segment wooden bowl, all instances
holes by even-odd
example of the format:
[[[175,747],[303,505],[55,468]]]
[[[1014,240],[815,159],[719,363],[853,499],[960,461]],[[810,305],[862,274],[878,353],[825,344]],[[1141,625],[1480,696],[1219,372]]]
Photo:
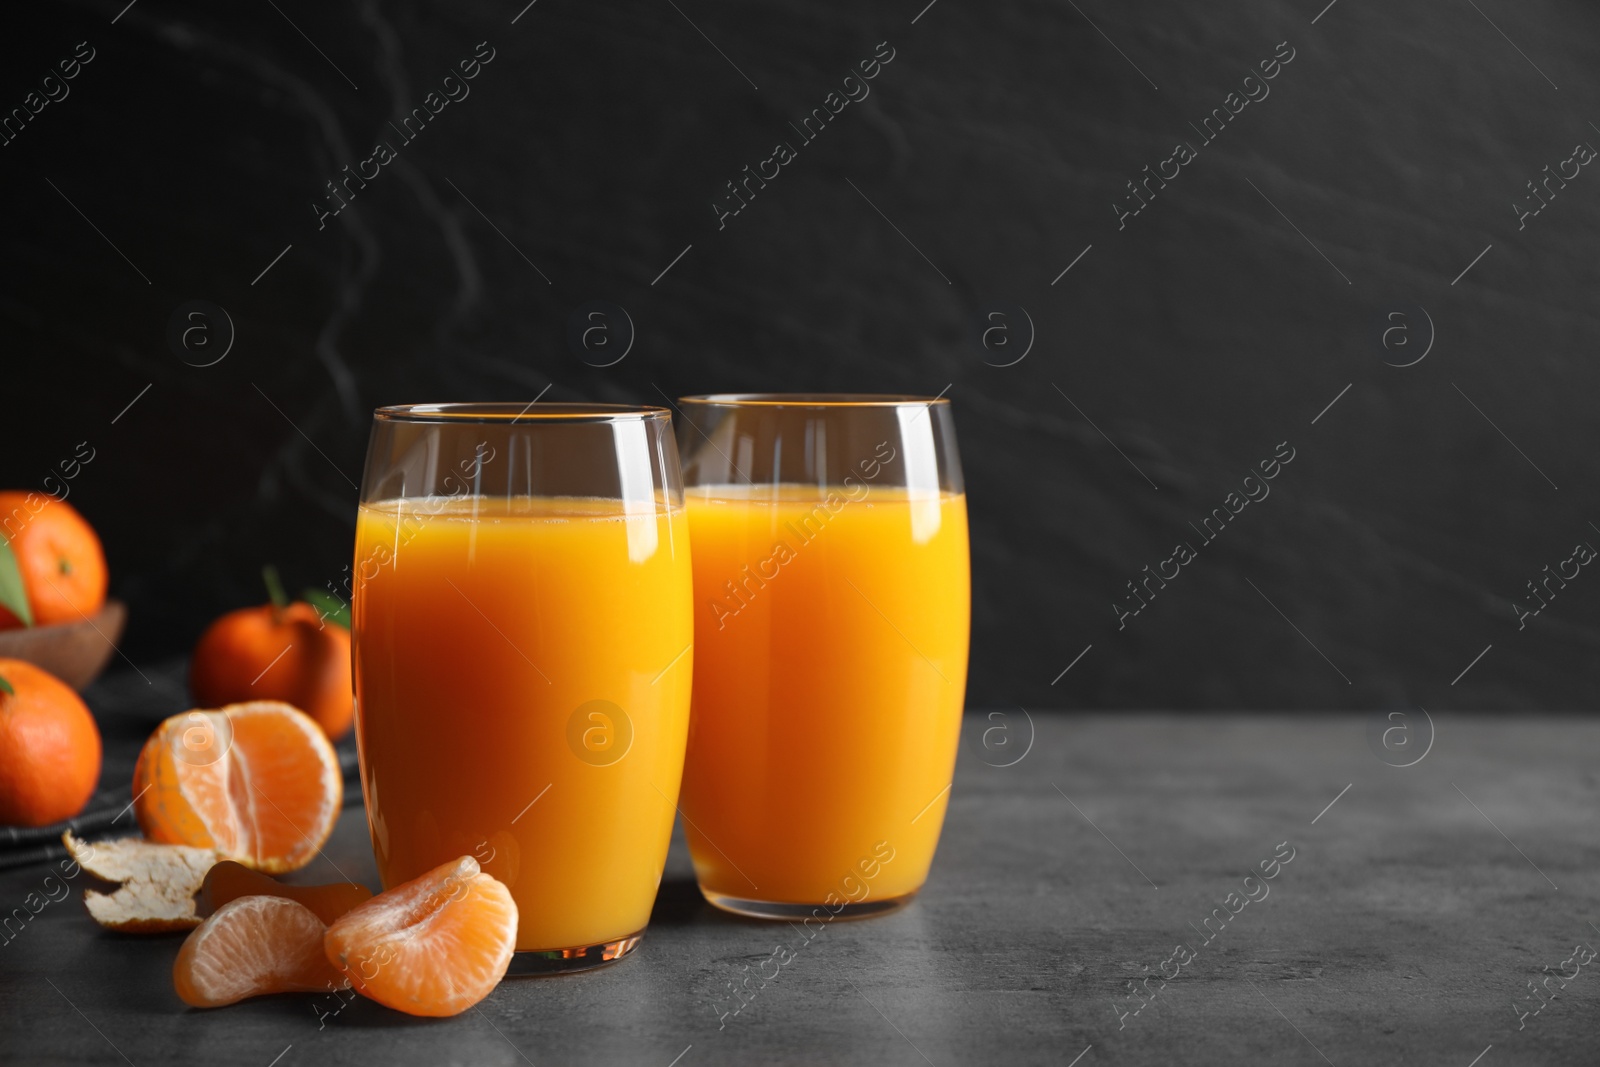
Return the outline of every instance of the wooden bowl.
[[[41,626],[0,630],[0,658],[20,659],[46,670],[77,690],[82,690],[100,674],[115,651],[115,643],[120,639],[126,620],[126,605],[119,600],[108,599],[96,615],[86,620]]]

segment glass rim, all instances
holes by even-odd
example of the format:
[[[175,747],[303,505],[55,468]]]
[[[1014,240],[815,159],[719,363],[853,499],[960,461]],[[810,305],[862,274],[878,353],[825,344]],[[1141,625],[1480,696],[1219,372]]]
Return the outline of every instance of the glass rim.
[[[906,394],[830,393],[714,393],[679,397],[679,404],[690,405],[737,407],[786,407],[824,409],[831,408],[878,408],[948,406],[950,401],[941,394],[937,396],[923,396]]]
[[[525,404],[514,402],[464,402],[388,405],[374,409],[373,417],[376,422],[397,422],[443,424],[474,423],[508,425],[523,422],[601,423],[640,420],[667,420],[671,413],[667,408],[645,405],[579,402],[551,402],[542,404],[535,400]]]

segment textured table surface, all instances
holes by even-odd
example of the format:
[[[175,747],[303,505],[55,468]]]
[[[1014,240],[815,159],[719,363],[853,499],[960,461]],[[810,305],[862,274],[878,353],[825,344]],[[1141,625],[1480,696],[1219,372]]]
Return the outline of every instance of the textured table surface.
[[[1369,715],[1033,715],[1036,736],[1019,710],[1002,719],[969,714],[944,837],[928,887],[912,907],[883,919],[830,924],[805,944],[795,928],[726,917],[700,900],[681,839],[675,844],[646,941],[631,958],[582,976],[507,980],[476,1010],[450,1020],[415,1020],[358,999],[334,1014],[329,999],[293,994],[206,1012],[185,1009],[170,988],[177,938],[132,939],[99,932],[73,897],[47,906],[0,949],[0,1060],[9,1063],[464,1064],[953,1063],[1480,1064],[1593,1064],[1600,1055],[1600,963],[1572,963],[1576,944],[1600,946],[1599,722],[1542,716],[1503,720],[1435,713],[1432,749],[1414,767],[1387,766],[1369,738]],[[362,810],[348,809],[322,859],[295,878],[330,881],[336,867],[376,884]],[[0,875],[0,898],[9,910],[42,884],[45,867]],[[1237,912],[1208,944],[1197,927],[1234,892]],[[763,988],[763,963],[781,942],[796,954]],[[1254,866],[1294,850],[1267,882],[1245,881]],[[1551,998],[1536,1015],[1528,982],[1546,979]],[[1421,752],[1428,727],[1414,712],[1411,752]],[[1129,988],[1150,975],[1148,1007]],[[747,1006],[737,1008],[729,983],[745,984]]]

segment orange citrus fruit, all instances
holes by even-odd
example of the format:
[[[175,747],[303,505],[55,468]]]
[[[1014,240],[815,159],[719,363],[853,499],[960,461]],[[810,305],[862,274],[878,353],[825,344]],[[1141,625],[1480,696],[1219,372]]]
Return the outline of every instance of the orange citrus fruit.
[[[20,491],[0,492],[0,535],[9,541],[17,563],[35,626],[76,621],[96,614],[104,603],[109,579],[101,542],[91,525],[70,505],[52,496]],[[0,606],[0,628],[15,627],[23,621],[10,611]]]
[[[0,824],[43,826],[73,817],[81,811],[97,785],[101,769],[102,751],[100,733],[86,705],[70,687],[44,670],[20,660],[0,659]]]
[[[324,923],[332,923],[348,911],[374,896],[365,886],[349,883],[339,883],[311,886],[299,886],[285,884],[233,861],[223,861],[213,865],[206,875],[198,895],[197,913],[203,917],[211,915],[234,900],[251,895],[268,895],[293,900],[307,907]]]
[[[263,699],[284,701],[306,712],[321,725],[330,738],[337,739],[349,731],[354,716],[350,632],[324,619],[311,604],[301,601],[279,606],[271,604],[232,611],[213,622],[197,643],[191,660],[190,685],[196,700],[210,707],[239,701]]]
[[[507,887],[481,871],[476,860],[465,855],[355,907],[329,927],[325,941],[326,958],[348,978],[356,991],[393,1009],[421,1016],[456,1015],[482,1000],[503,977],[512,959],[519,913]]]
[[[298,869],[310,862],[330,835],[342,807],[343,782],[335,752],[319,726],[305,714],[281,702],[263,701],[231,705],[215,711],[194,710],[165,719],[147,741],[136,763],[133,785],[135,813],[146,836],[153,841],[212,848],[250,868],[275,874]]]
[[[326,925],[304,905],[281,897],[258,895],[241,898],[226,905],[188,935],[172,968],[175,988],[181,1000],[194,1007],[219,1007],[261,994],[333,990],[347,987],[344,978],[329,963],[323,951]]]

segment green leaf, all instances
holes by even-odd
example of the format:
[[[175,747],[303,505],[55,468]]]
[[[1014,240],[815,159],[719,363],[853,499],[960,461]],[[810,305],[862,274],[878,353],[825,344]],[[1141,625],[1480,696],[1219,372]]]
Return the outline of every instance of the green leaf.
[[[19,567],[14,553],[8,540],[0,536],[0,604],[22,620],[25,626],[33,627],[34,621]]]
[[[289,604],[288,598],[276,568],[270,564],[262,568],[262,577],[271,602],[277,613],[281,613]]]
[[[9,681],[0,675],[0,691],[8,695],[15,695],[15,690]]]
[[[346,629],[350,629],[351,623],[349,605],[342,600],[321,590],[307,588],[302,592],[303,599],[316,608],[323,619]]]

